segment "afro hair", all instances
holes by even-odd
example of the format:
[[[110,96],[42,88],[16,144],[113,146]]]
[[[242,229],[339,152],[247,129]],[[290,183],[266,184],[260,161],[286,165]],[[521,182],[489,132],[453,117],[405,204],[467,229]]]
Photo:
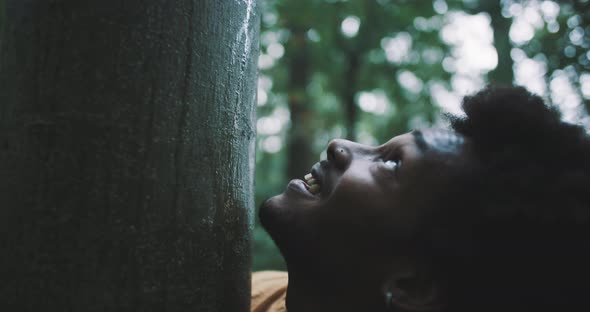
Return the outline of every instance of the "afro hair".
[[[471,146],[473,162],[457,170],[461,172],[454,182],[454,186],[425,226],[422,242],[435,274],[445,289],[448,311],[540,311],[548,310],[590,311],[590,300],[585,299],[590,290],[590,140],[584,127],[563,122],[557,109],[544,103],[543,99],[519,87],[490,87],[464,99],[462,106],[466,116],[451,118],[452,129],[465,137]]]

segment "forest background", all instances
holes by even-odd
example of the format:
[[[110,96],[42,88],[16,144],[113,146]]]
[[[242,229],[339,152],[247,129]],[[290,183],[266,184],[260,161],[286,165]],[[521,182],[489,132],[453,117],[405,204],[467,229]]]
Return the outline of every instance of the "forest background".
[[[333,138],[345,138],[368,144],[379,144],[393,136],[415,128],[445,125],[444,114],[461,114],[460,105],[462,97],[478,90],[489,83],[521,85],[560,107],[565,120],[590,126],[590,1],[440,0],[347,0],[265,0],[262,4],[261,52],[259,58],[257,140],[255,187],[256,191],[256,208],[265,199],[282,191],[288,180],[303,177],[320,158],[329,140]],[[285,269],[284,263],[272,241],[257,222],[254,231],[253,270]]]

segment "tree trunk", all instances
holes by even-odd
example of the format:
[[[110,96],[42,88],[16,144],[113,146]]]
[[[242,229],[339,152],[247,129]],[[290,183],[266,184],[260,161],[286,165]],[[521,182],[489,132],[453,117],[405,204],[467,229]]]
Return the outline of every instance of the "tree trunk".
[[[0,242],[1,311],[249,311],[250,232],[252,225],[253,191],[254,113],[259,14],[256,0],[134,0],[110,2],[69,0],[6,0],[6,22],[0,48],[0,217],[4,241]]]
[[[346,138],[352,141],[356,141],[357,137],[356,132],[356,124],[358,117],[358,110],[355,99],[355,96],[358,91],[358,78],[360,70],[360,65],[359,54],[355,51],[348,51],[346,54],[348,67],[345,79],[344,90],[342,90],[343,103],[345,114]]]
[[[498,56],[498,63],[495,69],[489,73],[489,79],[491,83],[510,85],[514,82],[513,62],[510,54],[512,46],[510,42],[509,33],[512,22],[512,19],[503,17],[501,12],[502,8],[500,2],[492,1],[484,1],[482,5],[484,9],[491,17],[491,24],[494,34],[494,43]]]

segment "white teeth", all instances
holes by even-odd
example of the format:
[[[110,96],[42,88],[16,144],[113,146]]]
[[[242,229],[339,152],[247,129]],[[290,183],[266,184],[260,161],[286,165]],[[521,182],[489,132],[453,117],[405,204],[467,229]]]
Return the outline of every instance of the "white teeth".
[[[320,189],[320,185],[317,183],[316,178],[315,180],[310,172],[309,174],[305,175],[304,178],[306,182],[309,187],[309,191],[313,194],[315,194],[319,193]]]
[[[309,191],[313,194],[317,194],[319,192],[320,186],[316,184],[315,185],[311,185]]]

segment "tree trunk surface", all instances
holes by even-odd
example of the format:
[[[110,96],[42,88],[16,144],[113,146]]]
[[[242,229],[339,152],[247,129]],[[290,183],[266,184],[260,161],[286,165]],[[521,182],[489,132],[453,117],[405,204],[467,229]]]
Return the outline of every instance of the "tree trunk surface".
[[[254,128],[259,21],[257,0],[131,0],[110,2],[69,0],[6,0],[4,32],[0,38],[0,191],[2,238],[0,242],[0,311],[249,311],[250,289],[250,234],[253,218]]]

